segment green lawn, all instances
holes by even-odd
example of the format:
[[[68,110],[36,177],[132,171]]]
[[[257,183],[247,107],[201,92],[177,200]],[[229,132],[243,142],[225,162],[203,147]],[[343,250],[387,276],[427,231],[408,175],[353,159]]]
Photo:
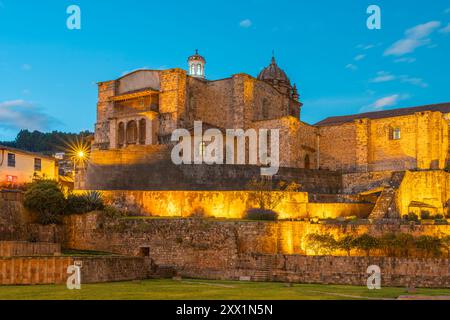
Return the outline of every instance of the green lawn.
[[[382,298],[396,298],[407,293],[404,288],[384,288],[380,290],[369,290],[364,287],[321,285],[296,285],[288,287],[281,283],[265,283],[243,282],[196,280],[184,280],[180,281],[168,280],[146,280],[144,281],[83,285],[81,290],[70,291],[63,285],[35,286],[0,286],[0,300],[9,300],[13,299],[26,300],[65,300],[69,299],[78,300],[88,299],[99,300],[139,299],[144,300],[212,300],[218,299],[229,300],[262,300],[266,299],[287,300],[322,300]],[[418,289],[416,295],[441,295],[450,296],[450,289]]]

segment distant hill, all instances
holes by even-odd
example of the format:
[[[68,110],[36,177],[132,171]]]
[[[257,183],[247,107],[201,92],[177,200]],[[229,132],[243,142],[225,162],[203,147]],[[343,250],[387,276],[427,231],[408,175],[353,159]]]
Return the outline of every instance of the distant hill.
[[[82,141],[93,134],[88,131],[84,131],[77,134],[75,133],[68,133],[56,131],[45,133],[37,131],[31,132],[27,130],[21,130],[14,141],[10,141],[0,142],[1,145],[17,148],[32,152],[37,152],[51,155],[57,152],[63,152],[67,150],[69,144],[78,141]]]

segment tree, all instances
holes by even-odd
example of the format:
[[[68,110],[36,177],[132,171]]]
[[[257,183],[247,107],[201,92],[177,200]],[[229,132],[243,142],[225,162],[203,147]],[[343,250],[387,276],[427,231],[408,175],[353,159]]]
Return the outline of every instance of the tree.
[[[432,257],[436,257],[440,256],[441,252],[440,250],[441,248],[441,241],[439,238],[425,235],[418,237],[415,241],[415,245],[418,250],[422,252],[422,255],[426,258]]]
[[[274,184],[271,179],[263,178],[255,178],[247,184],[248,189],[254,191],[254,193],[252,196],[253,200],[258,203],[258,208],[264,210],[274,210],[279,204],[283,198],[283,192],[296,192],[300,189],[300,185],[294,182],[288,183],[284,181],[279,182]]]
[[[386,234],[385,234],[381,237],[379,245],[380,245],[380,249],[382,250],[384,255],[387,256],[392,257],[397,255],[397,252],[399,248],[397,248],[397,237],[398,235],[394,233],[388,233]]]
[[[308,249],[312,250],[316,256],[317,255],[322,254],[327,255],[331,255],[336,248],[337,248],[337,244],[336,241],[333,236],[332,236],[328,234],[323,235],[316,233],[312,233],[314,234],[308,234],[306,237],[306,242]]]
[[[441,245],[447,253],[447,258],[450,259],[450,235],[447,235],[441,238]]]
[[[27,189],[24,196],[24,206],[28,209],[36,213],[38,217],[38,222],[45,225],[59,223],[65,210],[66,201],[63,193],[58,183],[52,180],[40,180],[30,184]]]
[[[339,250],[344,250],[347,254],[349,257],[351,254],[351,250],[354,248],[355,244],[355,237],[352,235],[346,235],[338,240],[337,243],[337,248],[341,249]]]
[[[409,257],[411,252],[415,245],[414,237],[411,235],[402,233],[397,235],[395,239],[394,246],[399,253],[400,256],[405,257]]]
[[[369,257],[372,250],[379,248],[379,240],[376,238],[368,234],[363,234],[355,239],[355,247],[361,250],[365,251],[367,257],[368,256]]]

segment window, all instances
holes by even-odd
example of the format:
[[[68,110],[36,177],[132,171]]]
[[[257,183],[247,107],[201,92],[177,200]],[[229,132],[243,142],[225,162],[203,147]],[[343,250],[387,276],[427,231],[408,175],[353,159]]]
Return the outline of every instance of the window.
[[[15,154],[9,153],[8,154],[8,167],[15,167],[16,165],[16,159]]]
[[[304,165],[305,169],[311,169],[311,164],[309,155],[307,155],[305,156]]]
[[[391,139],[394,140],[400,140],[401,138],[401,129],[399,128],[395,128],[392,130],[392,134]]]
[[[42,169],[42,160],[38,158],[35,158],[34,163],[34,169],[35,171],[39,171],[39,173]]]
[[[198,75],[202,75],[201,64],[198,64],[197,67],[197,73]]]

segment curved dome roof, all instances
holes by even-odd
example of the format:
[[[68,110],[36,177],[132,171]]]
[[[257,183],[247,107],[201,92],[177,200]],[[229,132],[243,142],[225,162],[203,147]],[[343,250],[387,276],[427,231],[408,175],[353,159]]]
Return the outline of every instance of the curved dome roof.
[[[285,72],[280,68],[278,66],[276,62],[274,57],[272,57],[272,60],[270,65],[261,71],[257,78],[260,80],[269,81],[273,82],[272,81],[276,80],[282,83],[284,82],[290,86],[290,81]]]
[[[198,54],[198,50],[196,50],[196,53],[188,58],[189,63],[191,61],[204,61],[202,62],[206,63],[206,61],[204,57]]]

